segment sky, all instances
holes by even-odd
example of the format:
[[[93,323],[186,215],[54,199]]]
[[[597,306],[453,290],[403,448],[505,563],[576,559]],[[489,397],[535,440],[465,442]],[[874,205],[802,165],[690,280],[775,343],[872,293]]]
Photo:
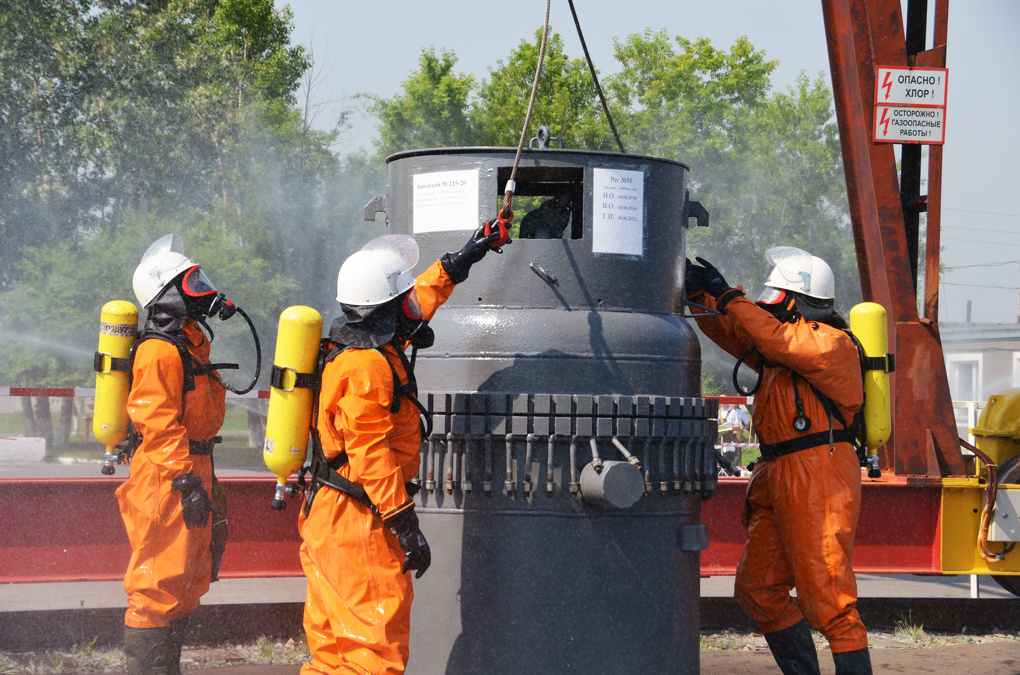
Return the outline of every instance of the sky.
[[[1014,119],[1020,108],[1020,45],[1015,38],[1020,21],[1020,0],[954,0],[950,5],[947,65],[949,70],[944,159],[942,233],[944,271],[940,286],[940,322],[976,322],[1017,323],[1020,319],[1020,205],[1015,198],[1020,171],[1020,123]],[[544,21],[545,0],[521,0],[511,3],[447,0],[438,3],[354,2],[347,0],[275,0],[277,7],[289,5],[293,13],[293,41],[312,49],[319,83],[310,99],[322,104],[314,125],[328,129],[352,96],[364,92],[386,97],[395,95],[416,66],[422,47],[454,50],[459,60],[455,70],[482,78],[524,40],[530,42]],[[728,48],[741,35],[779,63],[773,77],[774,90],[786,90],[802,70],[810,77],[830,76],[820,0],[699,0],[575,0],[575,5],[588,48],[601,77],[617,71],[613,41],[646,30],[665,29],[671,36],[708,37],[718,48]],[[584,58],[566,0],[552,0],[551,28],[562,36],[568,56]],[[374,123],[360,119],[344,149],[368,147],[375,135]]]

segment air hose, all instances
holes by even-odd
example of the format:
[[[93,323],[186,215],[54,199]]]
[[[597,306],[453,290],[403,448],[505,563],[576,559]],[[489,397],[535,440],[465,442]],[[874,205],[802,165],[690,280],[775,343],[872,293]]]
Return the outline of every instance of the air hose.
[[[248,393],[254,388],[260,375],[262,358],[259,338],[254,325],[249,316],[238,305],[233,305],[233,309],[242,316],[248,325],[254,340],[256,355],[256,366],[254,375],[248,386],[240,390],[234,387],[223,380],[214,372],[210,372],[210,377],[226,389],[236,394],[241,395]]]

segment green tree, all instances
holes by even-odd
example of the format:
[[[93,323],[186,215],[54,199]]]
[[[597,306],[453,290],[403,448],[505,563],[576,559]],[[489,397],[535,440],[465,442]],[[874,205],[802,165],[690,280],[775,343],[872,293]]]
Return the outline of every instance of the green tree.
[[[571,59],[564,52],[563,39],[557,34],[551,32],[548,38],[527,141],[536,135],[540,124],[549,127],[553,136],[561,138],[565,147],[598,150],[615,148],[608,125],[602,117],[602,110],[586,62],[582,59]],[[506,147],[517,147],[529,102],[541,44],[541,29],[532,43],[522,41],[505,62],[501,59],[480,86],[476,103],[471,108],[471,119],[476,131],[476,144]]]
[[[87,294],[43,293],[46,278],[76,279],[76,275],[126,268],[126,280],[147,243],[171,230],[199,242],[212,235],[232,252],[231,264],[248,266],[256,276],[238,275],[235,296],[250,284],[257,292],[247,307],[264,322],[265,334],[271,337],[280,308],[297,303],[332,308],[331,282],[343,257],[375,227],[358,221],[365,203],[385,184],[378,171],[365,173],[365,160],[341,161],[329,150],[336,134],[312,131],[295,108],[293,94],[307,62],[302,48],[289,47],[289,10],[276,11],[271,0],[172,0],[154,3],[43,0],[25,5],[23,16],[7,4],[0,5],[0,25],[17,27],[13,34],[35,36],[0,48],[0,72],[17,81],[14,93],[0,99],[5,119],[17,119],[22,126],[0,128],[0,141],[20,154],[4,155],[0,190],[32,208],[1,210],[19,219],[0,221],[6,229],[2,245],[4,329],[18,335],[44,335],[72,350],[89,349],[93,330],[75,331],[60,313],[68,311],[90,325],[97,321],[104,285],[75,280],[74,288],[90,289]],[[77,367],[50,359],[47,352],[11,342],[0,346],[0,372],[5,381],[55,386],[81,374]],[[118,249],[112,258],[101,252],[124,232],[137,236],[133,251]],[[16,67],[25,54],[32,55],[35,71]],[[266,279],[284,280],[267,290]]]
[[[89,175],[108,207],[102,211],[104,221],[115,225],[129,211],[172,213],[181,208],[213,209],[214,205],[232,202],[230,148],[238,140],[248,116],[265,116],[275,104],[292,105],[300,77],[309,64],[301,47],[289,48],[289,9],[278,12],[270,0],[172,0],[156,5],[129,3],[102,11],[89,18],[79,52],[79,77],[90,84],[75,132],[89,159]]]
[[[78,172],[81,161],[72,148],[66,146],[66,130],[76,118],[81,93],[66,55],[73,49],[79,36],[85,4],[76,0],[5,0],[0,6],[0,117],[0,291],[11,277],[13,264],[21,247],[71,234],[87,209],[80,199]]]
[[[18,277],[0,297],[0,337],[5,345],[0,354],[0,384],[23,386],[92,387],[96,379],[91,367],[98,336],[101,307],[110,300],[125,299],[135,303],[130,280],[135,267],[147,245],[169,231],[180,233],[185,242],[187,255],[202,265],[218,288],[250,314],[262,341],[265,363],[271,358],[277,318],[294,283],[247,247],[238,244],[202,216],[192,213],[171,221],[139,217],[130,218],[119,231],[106,230],[79,245],[68,240],[51,246],[29,247],[18,265]],[[215,335],[214,360],[240,362],[242,373],[224,375],[236,386],[243,386],[254,372],[253,344],[246,324],[238,317],[224,323],[210,319]],[[49,416],[37,419],[36,429],[25,429],[28,434],[49,436]],[[61,418],[69,416],[71,399],[67,398]],[[47,402],[36,409],[49,411]],[[139,319],[144,323],[144,309]]]
[[[380,158],[396,152],[417,148],[438,147],[455,147],[475,144],[475,134],[468,116],[468,97],[474,86],[474,77],[453,72],[457,59],[452,51],[442,50],[437,54],[434,46],[423,50],[419,58],[418,70],[402,82],[402,93],[390,99],[383,99],[366,94],[361,97],[369,103],[369,110],[380,119],[380,138],[376,145],[377,154]]]
[[[671,41],[665,31],[654,32],[647,31],[616,42],[616,58],[623,68],[619,73],[607,79],[606,87],[629,114],[618,124],[631,152],[654,152],[657,156],[684,161],[696,168],[691,184],[700,189],[700,169],[725,160],[725,154],[740,149],[743,139],[739,133],[743,120],[765,101],[776,61],[765,61],[765,53],[754,48],[746,38],[739,38],[729,51],[716,48],[708,38],[689,39],[678,36]]]

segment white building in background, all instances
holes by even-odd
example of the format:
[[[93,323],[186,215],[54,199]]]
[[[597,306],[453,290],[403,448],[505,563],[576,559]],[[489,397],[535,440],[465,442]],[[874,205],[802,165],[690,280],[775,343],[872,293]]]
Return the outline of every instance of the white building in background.
[[[940,323],[939,327],[952,401],[960,403],[978,401],[978,413],[989,396],[1010,388],[1020,387],[1020,322],[1011,324],[956,323]],[[958,407],[956,411],[958,425],[964,435],[968,422],[967,408]]]

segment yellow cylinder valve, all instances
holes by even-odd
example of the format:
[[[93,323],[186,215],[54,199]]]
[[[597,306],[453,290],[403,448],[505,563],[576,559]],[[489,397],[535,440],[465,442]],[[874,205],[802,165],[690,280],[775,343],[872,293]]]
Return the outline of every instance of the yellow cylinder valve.
[[[279,320],[263,455],[266,466],[277,476],[276,494],[272,504],[272,509],[281,510],[286,506],[282,496],[287,492],[286,483],[288,477],[298,472],[305,463],[317,380],[318,355],[323,321],[321,316],[315,309],[304,306],[292,306],[282,312]]]
[[[95,436],[107,449],[102,474],[111,475],[115,472],[114,464],[119,457],[113,448],[127,438],[129,429],[127,406],[130,384],[131,349],[137,339],[138,325],[138,311],[132,302],[118,300],[107,303],[102,309],[99,342],[94,358],[94,368],[96,375],[93,428]]]
[[[870,452],[869,463],[869,476],[876,476],[878,472],[876,451],[890,438],[892,427],[889,373],[893,370],[893,356],[888,351],[888,330],[886,312],[882,305],[871,302],[863,302],[852,308],[849,320],[851,331],[860,342],[865,352],[864,385],[865,404],[862,413],[865,424],[865,434],[864,443]]]

